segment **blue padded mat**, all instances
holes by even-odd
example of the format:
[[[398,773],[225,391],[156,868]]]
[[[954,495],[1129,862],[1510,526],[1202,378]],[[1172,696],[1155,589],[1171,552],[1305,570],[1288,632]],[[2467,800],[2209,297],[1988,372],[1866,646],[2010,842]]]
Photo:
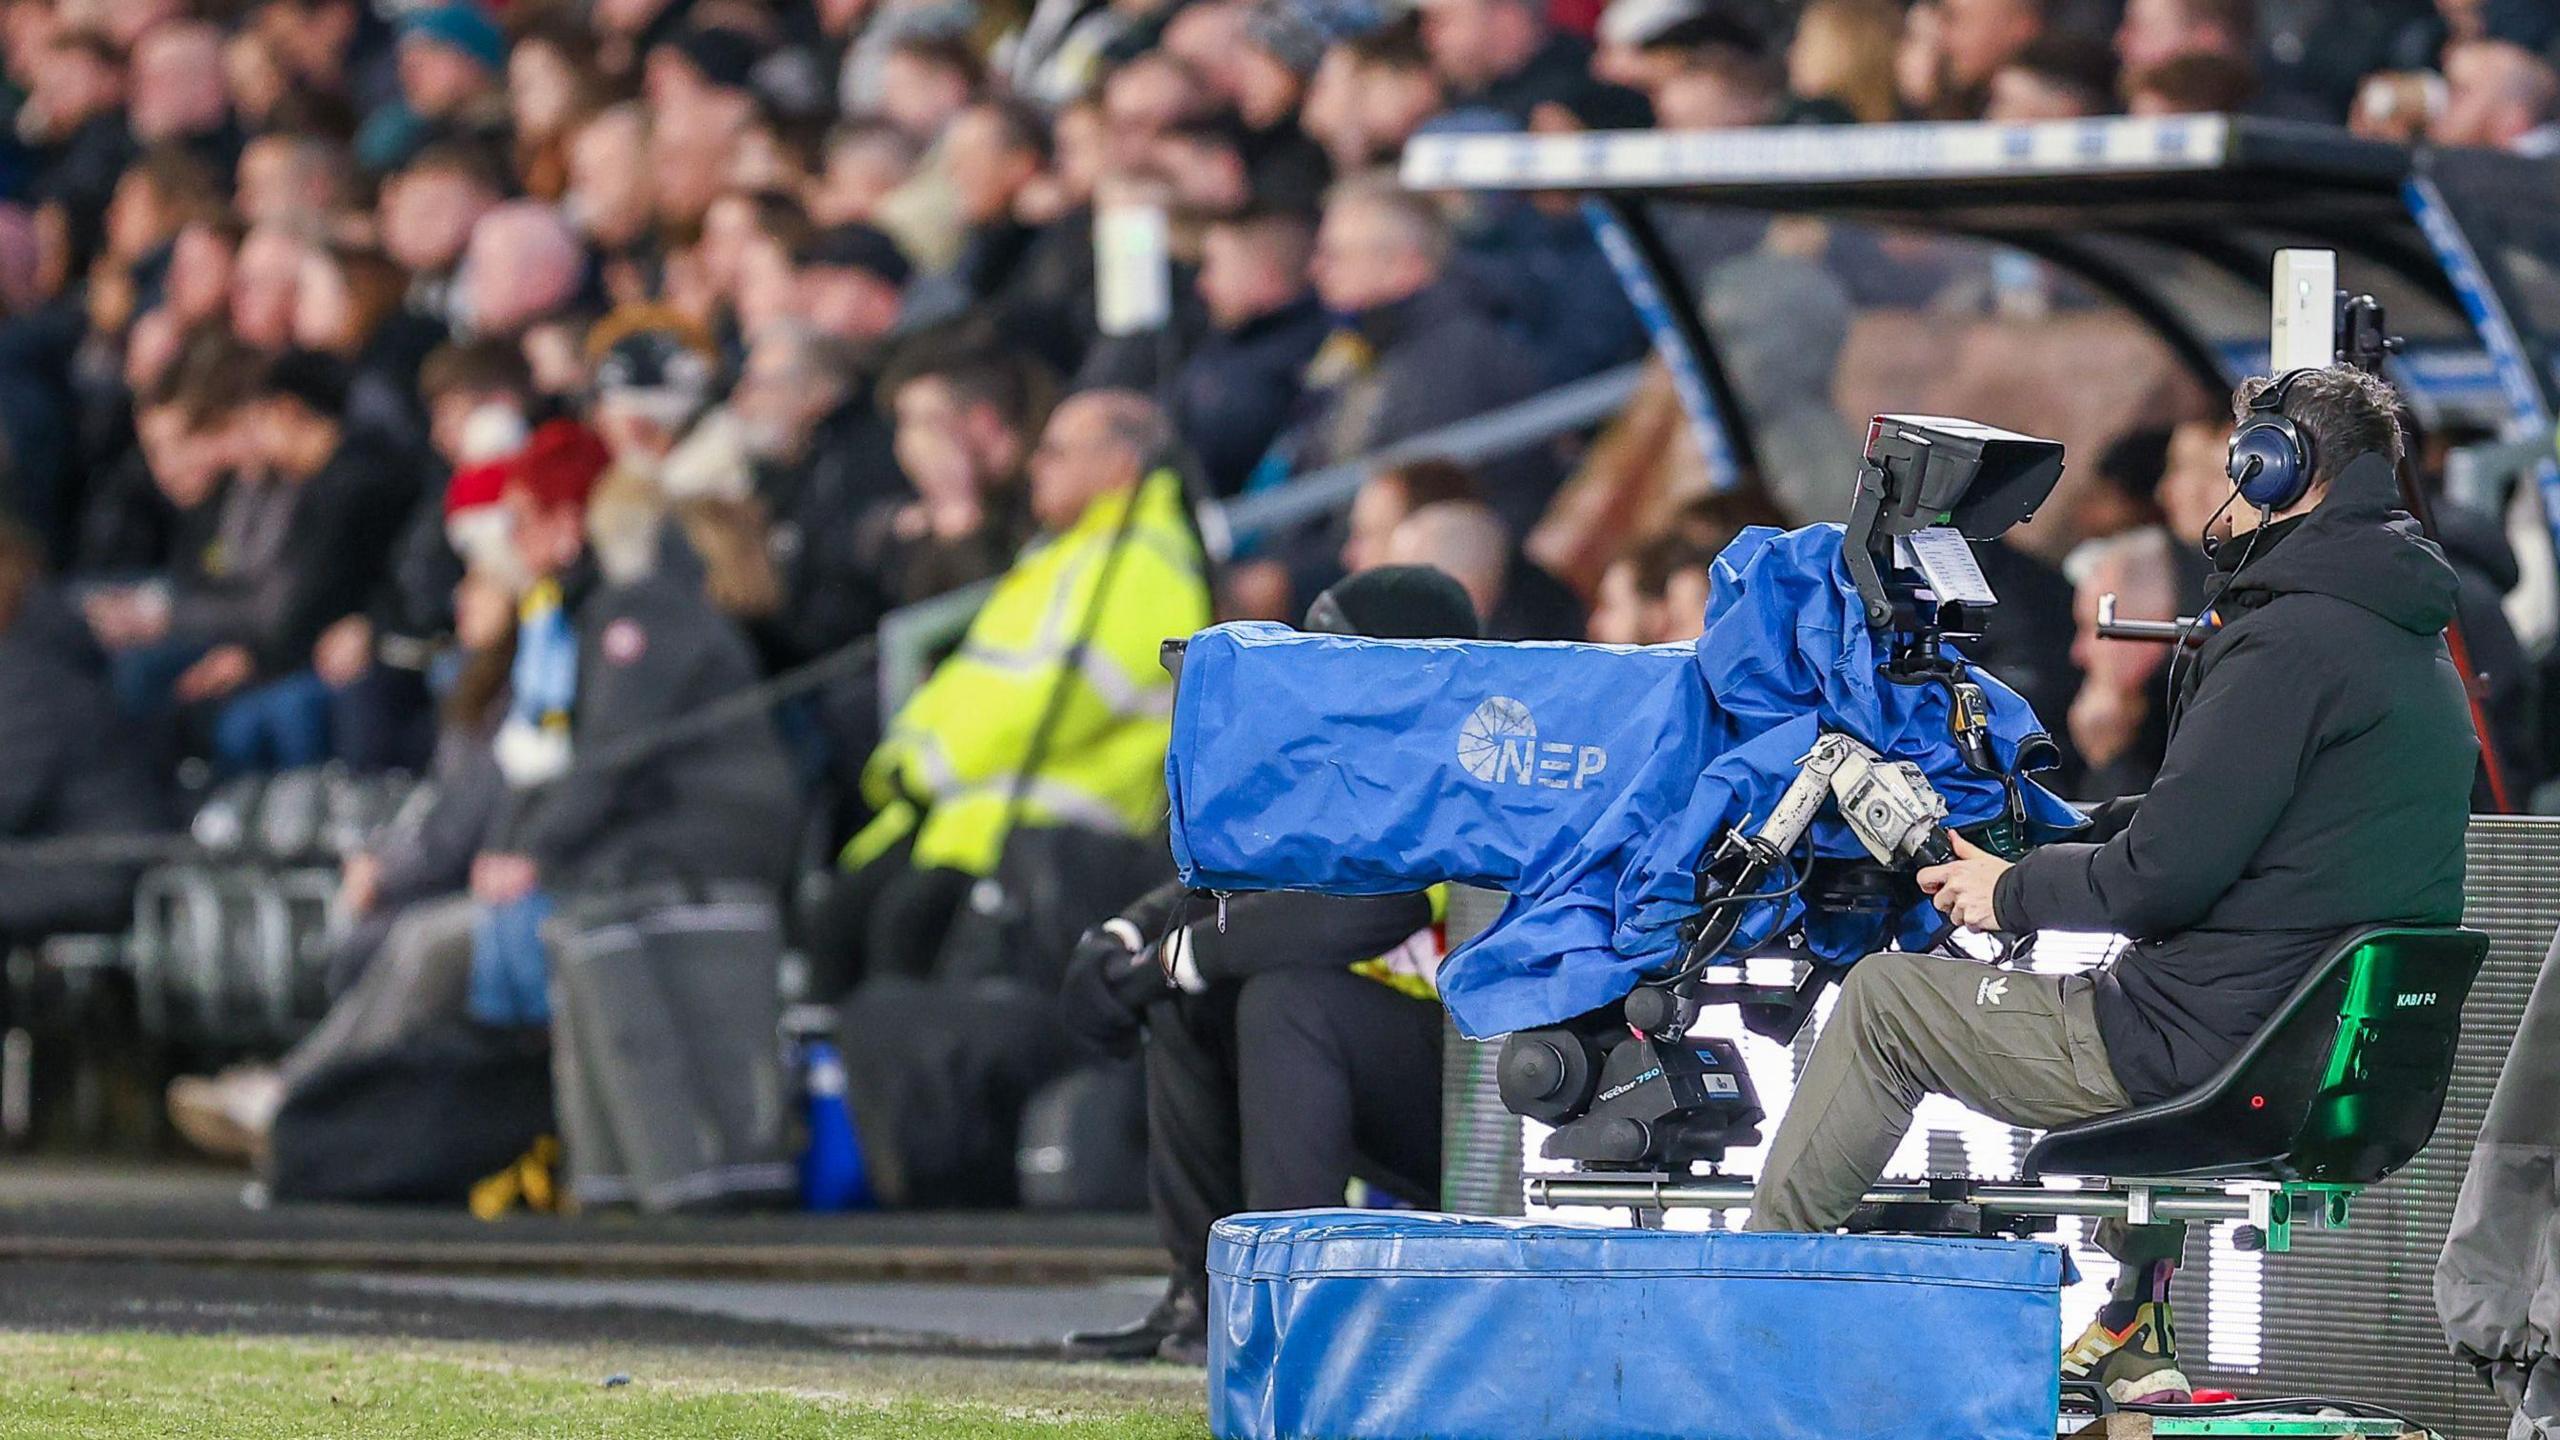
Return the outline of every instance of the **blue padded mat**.
[[[1219,1440],[1523,1440],[1659,1436],[1723,1440],[2051,1440],[2057,1411],[2060,1289],[2076,1277],[2064,1249],[2043,1243],[1902,1237],[1668,1232],[1394,1212],[1337,1210],[1233,1216],[1212,1230],[1209,1419]]]

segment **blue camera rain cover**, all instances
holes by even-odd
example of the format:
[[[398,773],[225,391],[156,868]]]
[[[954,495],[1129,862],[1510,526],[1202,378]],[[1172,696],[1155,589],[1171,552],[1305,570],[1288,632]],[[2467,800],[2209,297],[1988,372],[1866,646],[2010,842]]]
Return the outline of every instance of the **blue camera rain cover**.
[[[2005,812],[2003,783],[1966,769],[1952,742],[1943,687],[1891,683],[1841,557],[1841,528],[1747,529],[1716,560],[1704,636],[1693,645],[1618,647],[1583,644],[1381,640],[1302,633],[1267,623],[1222,624],[1193,637],[1183,660],[1167,769],[1174,857],[1184,882],[1209,889],[1385,894],[1451,881],[1505,891],[1512,897],[1499,921],[1443,963],[1439,989],[1460,1029],[1477,1038],[1561,1020],[1614,1000],[1676,954],[1678,924],[1696,911],[1698,861],[1729,827],[1768,812],[1822,731],[1837,730],[1924,770],[1960,826],[1992,822]],[[1841,964],[1882,947],[1889,934],[1916,944],[1939,924],[1925,903],[1893,916],[1812,913],[1790,896],[1755,907],[1737,938],[1754,944],[1802,920],[1813,952]],[[1995,757],[2006,768],[2041,727],[2024,700],[1976,667],[1990,706]],[[2039,786],[2023,786],[2034,840],[2075,829],[2079,815]],[[1810,836],[1820,855],[1862,853],[1846,824],[1827,812]]]

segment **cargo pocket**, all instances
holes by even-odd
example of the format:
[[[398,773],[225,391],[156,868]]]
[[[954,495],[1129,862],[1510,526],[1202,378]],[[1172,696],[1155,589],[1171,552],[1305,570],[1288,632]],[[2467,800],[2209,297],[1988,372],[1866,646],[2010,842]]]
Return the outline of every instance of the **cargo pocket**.
[[[2084,975],[2060,978],[2060,996],[2075,1074],[2091,1106],[2085,1118],[2114,1113],[2131,1107],[2132,1102],[2114,1073],[2097,1022],[2094,1004],[2094,983]]]

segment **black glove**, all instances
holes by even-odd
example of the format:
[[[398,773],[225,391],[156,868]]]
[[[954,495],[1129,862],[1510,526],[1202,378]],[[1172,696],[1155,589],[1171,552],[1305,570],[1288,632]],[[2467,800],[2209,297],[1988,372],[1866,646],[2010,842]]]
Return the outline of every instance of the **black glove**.
[[[1121,938],[1098,928],[1085,932],[1065,967],[1060,998],[1062,1018],[1069,1032],[1108,1055],[1123,1056],[1136,1053],[1147,1007],[1176,993],[1151,949],[1133,952]]]

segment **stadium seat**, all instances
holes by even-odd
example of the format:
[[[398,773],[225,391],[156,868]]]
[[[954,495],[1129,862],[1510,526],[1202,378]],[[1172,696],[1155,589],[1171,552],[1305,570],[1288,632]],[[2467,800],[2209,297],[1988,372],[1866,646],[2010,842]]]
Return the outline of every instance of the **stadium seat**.
[[[339,920],[333,905],[342,861],[403,812],[430,802],[432,789],[402,774],[358,776],[333,766],[232,780],[214,790],[195,813],[189,830],[206,858],[159,867],[146,876],[137,897],[130,947],[144,1032],[157,1040],[266,1048],[290,1042],[325,1012],[327,958]]]
[[[1147,1147],[1143,1067],[1134,1062],[1114,1060],[1079,1067],[1036,1090],[1024,1110],[1017,1155],[1019,1197],[1024,1209],[1075,1212],[1144,1210]]]
[[[124,936],[105,934],[61,934],[5,956],[8,1029],[0,1038],[0,1141],[14,1147],[25,1142],[36,1124],[38,1071],[69,1080],[69,1133],[88,1144],[100,1140],[104,1129],[103,1100],[107,1069],[128,1057],[106,1053],[90,1041],[117,1028],[115,1017],[123,1012],[116,976],[128,966]],[[44,1099],[48,1109],[59,1109],[55,1100]]]

